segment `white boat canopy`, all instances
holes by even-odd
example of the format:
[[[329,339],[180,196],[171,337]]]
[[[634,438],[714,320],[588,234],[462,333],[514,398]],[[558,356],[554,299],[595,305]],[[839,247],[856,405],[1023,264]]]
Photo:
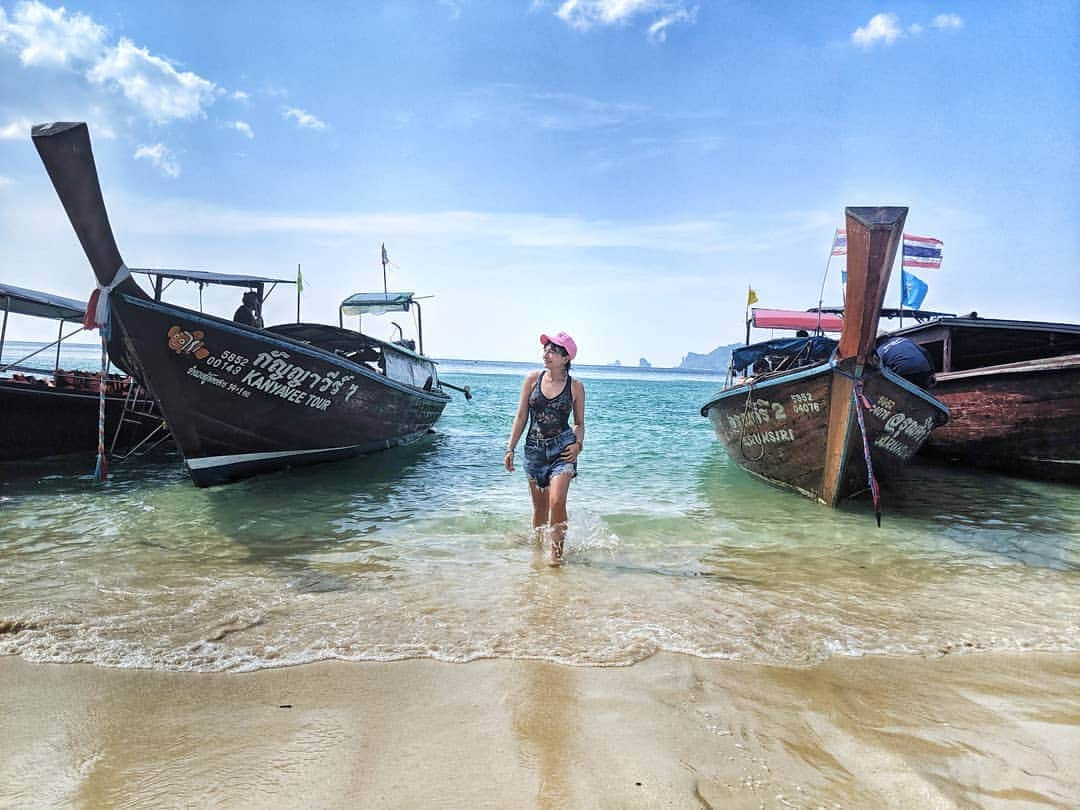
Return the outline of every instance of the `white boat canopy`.
[[[0,307],[4,312],[65,321],[82,321],[85,314],[85,303],[72,299],[44,292],[36,291],[0,283]]]
[[[409,292],[385,293],[357,293],[350,296],[341,303],[340,310],[342,315],[377,315],[392,312],[408,312],[414,300],[414,293]]]

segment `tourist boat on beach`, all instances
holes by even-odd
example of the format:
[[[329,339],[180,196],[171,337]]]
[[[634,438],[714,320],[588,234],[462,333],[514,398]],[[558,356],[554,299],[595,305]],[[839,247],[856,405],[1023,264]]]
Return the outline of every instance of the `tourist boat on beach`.
[[[790,488],[830,506],[869,488],[873,491],[879,521],[877,477],[893,474],[913,457],[935,428],[948,421],[948,408],[927,392],[879,365],[874,352],[878,319],[907,212],[903,207],[859,207],[846,209],[847,253],[846,305],[842,319],[822,313],[801,313],[815,333],[746,346],[733,353],[732,370],[757,366],[757,371],[746,377],[729,379],[729,385],[701,408],[701,414],[709,419],[732,460],[745,470],[772,483]],[[838,343],[823,335],[827,328],[840,327]]]
[[[950,422],[933,433],[923,452],[968,464],[1021,476],[1080,484],[1080,325],[1076,324],[981,318],[975,312],[961,317],[942,315],[927,319],[916,314],[917,324],[890,333],[910,339],[927,349],[935,367],[934,395],[950,408]]]
[[[194,484],[201,486],[223,483],[268,471],[349,457],[415,441],[429,432],[449,401],[432,360],[402,344],[382,341],[338,326],[300,323],[262,328],[245,325],[150,298],[133,280],[118,251],[102,197],[87,127],[84,123],[52,123],[33,127],[32,138],[97,278],[100,299],[98,323],[108,323],[108,347],[114,363],[142,381],[159,403]],[[350,312],[389,310],[408,312],[418,305],[411,293],[384,293],[381,300],[361,299]]]
[[[62,344],[81,332],[86,307],[82,302],[49,293],[0,283],[0,306],[4,315],[0,332],[0,359],[3,355],[6,341],[10,351],[12,343],[8,338],[9,319],[12,315],[52,320],[58,323],[58,340],[43,346],[31,345],[27,353],[0,366],[0,461],[14,461],[93,452],[99,445],[99,414],[101,390],[104,384],[105,404],[105,435],[114,448],[130,449],[141,444],[161,427],[161,420],[149,402],[135,408],[131,380],[120,374],[105,374],[82,369],[65,370],[60,367]],[[55,353],[51,369],[33,359],[54,349]],[[65,329],[76,324],[76,328],[65,334]]]

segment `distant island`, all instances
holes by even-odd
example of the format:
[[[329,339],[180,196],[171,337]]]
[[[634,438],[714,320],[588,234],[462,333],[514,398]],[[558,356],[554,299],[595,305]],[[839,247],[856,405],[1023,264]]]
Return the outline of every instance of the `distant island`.
[[[707,354],[688,352],[677,368],[684,370],[726,372],[730,364],[732,350],[744,344],[736,343],[718,347]]]

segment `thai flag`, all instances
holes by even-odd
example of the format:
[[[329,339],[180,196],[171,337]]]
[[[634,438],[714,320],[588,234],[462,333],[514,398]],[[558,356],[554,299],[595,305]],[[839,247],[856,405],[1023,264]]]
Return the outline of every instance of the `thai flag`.
[[[847,246],[846,229],[836,229],[830,255],[835,256],[846,255],[847,251]]]
[[[936,238],[904,234],[903,238],[902,259],[902,268],[941,269],[943,242]]]

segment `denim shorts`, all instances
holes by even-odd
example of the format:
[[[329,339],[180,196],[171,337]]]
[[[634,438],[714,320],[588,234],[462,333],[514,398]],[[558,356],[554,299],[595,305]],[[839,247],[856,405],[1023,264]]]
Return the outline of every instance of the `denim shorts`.
[[[551,438],[535,440],[530,438],[525,441],[525,467],[528,478],[536,483],[537,487],[544,488],[549,486],[551,478],[557,475],[568,473],[571,477],[577,477],[577,462],[568,462],[560,458],[563,451],[577,440],[572,429],[568,429]]]

